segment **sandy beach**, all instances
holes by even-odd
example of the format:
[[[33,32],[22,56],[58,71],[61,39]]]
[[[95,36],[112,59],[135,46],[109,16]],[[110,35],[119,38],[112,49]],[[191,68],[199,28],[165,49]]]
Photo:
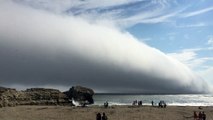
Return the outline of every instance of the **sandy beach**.
[[[207,116],[207,120],[213,120],[213,107],[202,107],[202,110],[197,107],[173,106],[169,106],[166,108],[160,108],[148,106],[136,107],[138,106],[132,107],[134,106],[110,106],[109,108],[105,108],[101,106],[91,106],[83,108],[81,107],[59,106],[18,106],[16,107],[8,107],[0,108],[0,116],[1,120],[94,120],[96,119],[96,115],[99,111],[100,113],[105,112],[108,118],[108,120],[193,120],[193,112],[196,111],[205,111],[205,112]]]

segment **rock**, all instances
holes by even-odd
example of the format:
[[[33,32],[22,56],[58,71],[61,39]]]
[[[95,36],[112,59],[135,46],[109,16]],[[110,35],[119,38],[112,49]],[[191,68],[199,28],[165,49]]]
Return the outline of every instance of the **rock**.
[[[16,100],[19,93],[14,89],[8,88],[0,87],[0,107],[15,106],[17,105],[17,101]]]
[[[56,89],[36,88],[32,88],[22,91],[18,91],[15,89],[10,88],[0,87],[0,107],[4,107],[11,106],[9,107],[20,105],[73,105],[71,100],[74,99],[75,101],[79,101],[84,104],[82,105],[89,104],[93,104],[94,102],[93,98],[91,97],[94,95],[94,91],[92,89],[84,87],[79,86],[75,86],[75,87],[70,88],[70,90],[66,92],[63,93]]]
[[[68,97],[70,99],[74,99],[76,101],[80,102],[84,104],[93,104],[94,102],[93,98],[94,92],[92,89],[80,86],[75,86],[69,89],[71,90],[64,92]]]
[[[60,90],[52,89],[38,88],[34,88],[28,89],[24,91],[18,91],[14,89],[8,88],[6,88],[0,87],[0,107],[14,106],[19,105],[72,105],[72,103],[65,94],[59,91]]]
[[[71,102],[69,101],[67,96],[63,93],[58,90],[54,89],[37,88],[33,88],[29,89],[26,89],[28,90],[24,91],[25,95],[29,97],[27,98],[29,103],[27,104],[34,105],[55,105],[70,104]]]

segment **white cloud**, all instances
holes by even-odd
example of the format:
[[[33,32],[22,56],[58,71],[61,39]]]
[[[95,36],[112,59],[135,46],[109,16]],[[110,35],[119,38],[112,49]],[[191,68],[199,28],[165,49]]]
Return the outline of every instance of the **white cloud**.
[[[136,23],[134,22],[139,23],[157,23],[164,22],[168,22],[168,19],[176,15],[176,13],[173,13],[165,15],[159,15],[161,14],[157,12],[155,13],[147,13],[149,12],[145,13],[148,15],[146,17],[143,13],[140,17],[140,15],[133,17],[135,18],[130,18],[126,21],[129,21],[133,23]]]
[[[209,68],[203,71],[199,71],[198,73],[204,78],[208,81],[210,81],[213,85],[213,79],[212,75],[213,71],[213,67],[209,67]]]
[[[213,36],[209,36],[209,38],[207,44],[213,46]]]
[[[211,85],[213,85],[213,73],[212,75],[213,71],[213,67],[212,66],[208,66],[208,65],[204,63],[208,62],[212,62],[213,61],[213,57],[198,57],[198,53],[196,52],[206,51],[210,51],[213,49],[210,47],[206,47],[208,48],[199,48],[189,49],[185,49],[180,52],[174,53],[172,53],[166,54],[180,61],[192,69],[196,71],[196,73],[204,79]]]
[[[190,24],[178,25],[175,27],[182,28],[190,28],[197,27],[201,27],[208,26],[206,24],[201,22],[202,23]]]
[[[199,10],[187,13],[186,13],[180,16],[185,17],[190,17],[202,14],[213,10],[213,7],[210,7],[206,8]]]
[[[194,59],[196,57],[196,53],[191,51],[184,51],[180,53],[172,53],[168,54],[168,55],[177,59],[181,61],[182,62],[186,63],[190,60]]]
[[[208,66],[206,70],[198,71],[197,73],[201,76],[207,80],[205,81],[207,81],[211,84],[213,84],[213,73],[212,75],[213,71],[213,67],[211,66],[209,66],[209,68]]]
[[[139,23],[155,23],[166,22],[170,21],[171,18],[174,17],[185,9],[178,9],[180,8],[171,11],[170,7],[171,7],[172,2],[176,4],[176,1],[162,0],[149,0],[151,1],[138,0],[134,1],[130,0],[115,0],[117,1],[109,0],[102,0],[101,2],[98,0],[91,0],[87,1],[83,0],[64,0],[62,1],[56,0],[13,0],[20,4],[30,5],[31,6],[38,9],[44,9],[53,12],[62,14],[69,14],[82,17],[88,20],[90,19],[90,22],[95,22],[93,21],[100,22],[104,21],[107,19],[108,21],[112,21],[122,28],[132,26]],[[133,10],[135,14],[130,14]],[[138,4],[142,4],[139,7]],[[136,5],[138,6],[133,6]]]
[[[186,49],[179,51],[181,52],[170,53],[166,54],[180,61],[185,64],[189,67],[194,70],[202,68],[202,66],[206,66],[204,65],[202,65],[208,61],[211,61],[213,58],[211,57],[198,57],[198,53],[197,52],[204,51],[208,50],[207,51],[211,50],[211,48],[206,47],[208,48],[202,48]]]
[[[123,31],[121,32],[118,28],[88,22],[88,20],[73,16],[62,16],[44,11],[18,5],[12,2],[5,1],[1,1],[0,8],[0,58],[0,79],[2,84],[19,84],[36,86],[43,85],[55,85],[64,86],[76,84],[86,85],[101,91],[120,92],[138,92],[185,93],[194,93],[205,92],[209,90],[206,84],[206,82],[197,76],[186,66],[175,59],[168,56],[156,49],[148,46],[137,39],[127,32]],[[187,54],[189,58],[194,56],[191,54]]]
[[[98,0],[11,0],[17,3],[31,6],[35,8],[42,9],[57,13],[62,13],[68,10],[73,8],[80,12],[81,11],[86,11],[91,9],[106,8],[111,7],[128,4],[129,3],[133,3],[137,1],[127,0],[115,0],[117,1],[109,0],[102,0],[101,2]]]
[[[98,0],[92,0],[88,1],[79,1],[79,3],[74,6],[79,6],[77,7],[82,6],[83,8],[90,9],[96,8],[111,7],[120,5],[124,5],[125,4],[137,2],[139,0],[134,1],[130,0],[115,0],[117,1],[111,0],[102,0],[101,2]]]
[[[197,54],[193,51],[182,51],[179,53],[172,53],[166,54],[182,62],[188,66],[192,69],[194,69],[198,66],[200,66],[203,62],[204,64],[204,60],[198,59],[197,58]]]
[[[13,1],[22,4],[29,5],[35,8],[43,9],[54,12],[59,13],[63,13],[63,12],[72,8],[76,8],[83,10],[93,9],[95,8],[110,7],[120,5],[121,5],[133,2],[134,1],[128,0],[118,0],[114,1],[110,0],[102,0],[101,2],[98,0],[65,0],[11,0]]]
[[[152,0],[148,1],[140,0],[115,0],[117,1],[111,0],[102,0],[101,2],[98,0],[11,0],[23,5],[31,6],[37,9],[43,9],[52,12],[62,14],[69,14],[82,17],[89,20],[90,18],[90,22],[94,22],[94,21],[98,22],[107,20],[112,21],[117,25],[121,27],[129,27],[135,25],[139,23],[154,23],[169,22],[173,21],[179,16],[184,17],[188,17],[197,15],[205,13],[209,11],[213,10],[213,7],[211,7],[189,13],[181,14],[183,11],[190,7],[189,5],[185,5],[184,7],[179,5],[178,1],[174,0],[173,1],[169,0]],[[199,23],[195,24],[187,25],[181,25],[177,27],[201,27],[207,25],[204,23]],[[140,6],[137,4],[141,4]],[[175,9],[174,7],[175,4]]]

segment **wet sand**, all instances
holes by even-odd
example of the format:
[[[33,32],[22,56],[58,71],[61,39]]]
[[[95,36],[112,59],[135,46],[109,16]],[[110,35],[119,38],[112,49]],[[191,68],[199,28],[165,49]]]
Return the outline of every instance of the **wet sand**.
[[[110,106],[109,108],[105,108],[102,106],[91,106],[82,108],[82,107],[59,106],[58,106],[18,106],[14,107],[10,107],[0,108],[0,120],[94,120],[96,119],[96,115],[99,111],[100,113],[105,112],[108,117],[108,120],[193,120],[193,112],[196,111],[205,111],[205,112],[207,116],[207,120],[213,120],[213,107],[202,107],[202,109],[199,109],[199,107],[171,106],[166,107],[168,108],[162,108],[147,106],[138,107],[136,106]]]

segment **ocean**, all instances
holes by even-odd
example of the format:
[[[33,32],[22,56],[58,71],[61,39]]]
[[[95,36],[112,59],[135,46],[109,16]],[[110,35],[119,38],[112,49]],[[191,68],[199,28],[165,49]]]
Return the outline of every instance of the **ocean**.
[[[95,102],[94,105],[103,105],[104,103],[104,102],[108,101],[109,105],[132,105],[132,103],[134,100],[138,100],[138,101],[142,100],[143,101],[143,105],[151,105],[151,101],[154,101],[155,105],[158,105],[159,101],[163,100],[164,101],[170,106],[213,106],[213,95],[211,94],[184,94],[166,95],[132,95],[124,94],[126,95],[107,94],[101,95],[94,95],[94,97],[93,97]]]

